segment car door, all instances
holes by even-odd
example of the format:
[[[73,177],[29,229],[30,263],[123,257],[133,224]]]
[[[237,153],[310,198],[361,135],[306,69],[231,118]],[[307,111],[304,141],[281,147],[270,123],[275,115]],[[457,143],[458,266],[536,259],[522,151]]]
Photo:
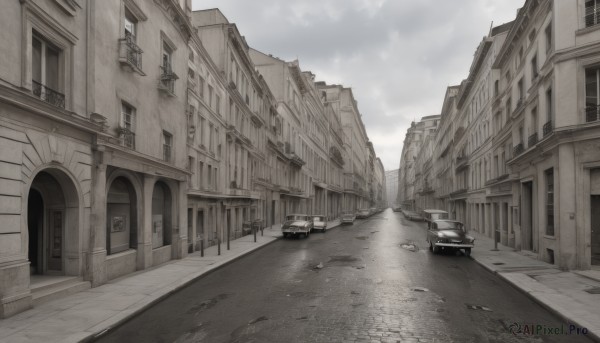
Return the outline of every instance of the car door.
[[[435,238],[437,235],[437,224],[435,223],[430,223],[429,228],[427,234],[427,241],[431,243],[435,242]]]

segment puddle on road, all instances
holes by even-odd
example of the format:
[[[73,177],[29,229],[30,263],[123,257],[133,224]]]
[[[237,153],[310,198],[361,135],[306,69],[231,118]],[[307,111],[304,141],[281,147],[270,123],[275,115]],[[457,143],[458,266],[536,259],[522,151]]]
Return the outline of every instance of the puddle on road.
[[[344,262],[348,263],[358,261],[359,259],[350,255],[339,255],[335,256],[329,256],[330,258],[330,263],[340,262]]]
[[[230,297],[233,294],[225,293],[216,296],[210,299],[203,301],[200,303],[194,306],[187,311],[187,314],[197,313],[211,308],[215,306],[219,301],[224,300]]]
[[[419,250],[417,246],[414,242],[404,242],[406,243],[401,243],[400,246],[403,249],[413,252],[415,252]]]

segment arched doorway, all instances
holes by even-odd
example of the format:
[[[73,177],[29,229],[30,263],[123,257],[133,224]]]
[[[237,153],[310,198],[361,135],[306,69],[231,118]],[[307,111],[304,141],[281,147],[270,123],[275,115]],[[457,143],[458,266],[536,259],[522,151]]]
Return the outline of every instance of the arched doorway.
[[[154,187],[152,201],[152,247],[154,249],[171,244],[171,225],[172,199],[169,187],[164,182],[158,181]]]
[[[129,249],[137,249],[138,237],[137,199],[135,191],[132,184],[127,178],[121,176],[116,178],[111,182],[107,198],[107,236],[107,252],[109,255],[125,251]]]
[[[79,249],[79,197],[73,182],[65,173],[57,169],[48,169],[38,173],[32,182],[28,196],[27,220],[28,230],[28,256],[31,274],[66,275],[79,275],[79,270],[78,258],[73,258],[66,263],[65,255],[76,256]]]

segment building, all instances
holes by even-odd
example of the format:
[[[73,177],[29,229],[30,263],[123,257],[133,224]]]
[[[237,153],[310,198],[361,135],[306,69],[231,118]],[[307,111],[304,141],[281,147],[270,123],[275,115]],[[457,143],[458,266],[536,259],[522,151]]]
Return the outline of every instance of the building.
[[[436,135],[432,169],[437,183],[433,191],[437,207],[448,210],[452,216],[465,222],[467,226],[518,250],[526,251],[549,263],[557,264],[561,269],[591,269],[600,263],[600,235],[591,229],[600,222],[596,213],[600,213],[600,139],[599,90],[600,32],[596,13],[600,7],[593,1],[526,0],[513,22],[492,28],[477,48],[468,78],[458,87],[458,93],[444,99],[441,123]],[[413,165],[415,150],[423,149],[417,137],[422,131],[414,124],[407,134],[400,172],[399,198],[409,203],[413,201],[410,184],[424,184],[429,182],[424,173],[428,169],[425,159],[418,163],[421,167]]]
[[[398,193],[398,187],[399,169],[395,169],[393,170],[385,171],[386,189],[386,207],[396,207],[396,201]]]
[[[334,220],[342,211],[346,192],[362,194],[360,204],[367,204],[367,190],[372,190],[371,203],[383,199],[381,164],[368,167],[366,161],[378,161],[359,118],[357,122],[360,141],[346,142],[340,109],[359,114],[354,101],[347,97],[336,109],[311,72],[301,72],[298,62],[272,61],[286,71],[279,84],[268,70],[255,64],[253,53],[240,33],[217,9],[191,12],[190,0],[56,1],[26,0],[7,3],[0,14],[2,24],[24,30],[6,30],[1,42],[14,48],[4,50],[4,62],[0,67],[0,182],[3,225],[0,229],[0,318],[8,317],[55,296],[97,286],[115,278],[156,266],[206,247],[240,237],[251,220],[266,226],[279,225],[289,212],[320,213]],[[345,165],[360,165],[360,178],[345,187]],[[353,154],[358,163],[344,161],[348,150],[361,146]]]

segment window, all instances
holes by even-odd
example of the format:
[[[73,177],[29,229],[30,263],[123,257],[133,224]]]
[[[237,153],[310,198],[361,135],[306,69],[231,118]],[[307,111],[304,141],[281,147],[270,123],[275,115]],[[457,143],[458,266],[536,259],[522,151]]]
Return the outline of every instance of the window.
[[[518,94],[519,98],[518,99],[518,103],[517,107],[519,107],[523,101],[525,96],[524,82],[523,78],[521,78],[518,83]]]
[[[135,149],[135,143],[136,121],[136,115],[135,108],[123,102],[121,108],[121,117],[119,131],[121,142],[123,146],[133,149]]]
[[[57,107],[65,108],[65,95],[59,92],[60,83],[59,76],[59,72],[61,69],[59,64],[61,51],[55,46],[41,37],[34,31],[32,39],[32,93],[43,100]]]
[[[198,165],[198,185],[199,189],[203,189],[204,187],[204,179],[203,175],[204,171],[204,164],[203,162],[199,162]]]
[[[596,25],[600,22],[600,0],[586,0],[585,3],[585,26],[588,27]]]
[[[590,122],[595,121],[599,119],[598,113],[600,94],[599,84],[600,76],[600,67],[595,67],[586,69],[585,74],[585,92],[586,106],[585,110],[586,114],[586,122]]]
[[[205,137],[205,122],[206,122],[205,118],[201,117],[200,116],[199,138],[199,143],[200,147],[204,148],[205,147],[204,143]]]
[[[534,55],[531,61],[532,77],[532,82],[537,78],[538,74],[538,68],[537,59],[537,55]]]
[[[546,92],[546,118],[547,122],[544,124],[543,131],[543,135],[545,136],[552,132],[553,125],[552,120],[553,122],[553,117],[552,92],[552,88],[549,88]]]
[[[173,136],[169,133],[167,131],[163,131],[163,160],[167,162],[171,162],[172,158],[172,153],[173,153],[172,149],[173,145]]]
[[[199,76],[199,82],[198,93],[201,98],[205,97],[204,96],[204,92],[205,82],[204,78],[200,75]]]
[[[214,153],[214,126],[211,122],[209,125],[209,151],[212,153]]]
[[[215,95],[215,104],[216,110],[215,108],[216,113],[220,115],[221,113],[221,99],[219,95]]]
[[[546,183],[546,235],[554,236],[554,179],[553,170],[552,168],[545,171]]]
[[[174,89],[175,81],[179,77],[173,72],[172,57],[174,49],[171,44],[167,43],[166,37],[163,36],[162,47],[162,60],[160,68],[160,76],[159,89],[165,92],[170,95],[174,95]]]
[[[212,86],[210,84],[208,87],[208,105],[212,110],[213,108],[213,96],[214,90]]]
[[[125,11],[124,22],[124,36],[127,37],[131,37],[132,41],[135,42],[136,40],[136,31],[137,21],[136,19],[126,7]]]
[[[494,83],[494,96],[497,96],[499,93],[499,80],[496,80]]]
[[[531,124],[530,133],[532,134],[537,132],[537,124],[538,126],[537,119],[537,107],[534,107],[531,111],[531,121],[530,126]]]
[[[546,52],[550,52],[552,48],[552,23],[549,23],[546,28],[545,31],[545,38],[546,48]]]

